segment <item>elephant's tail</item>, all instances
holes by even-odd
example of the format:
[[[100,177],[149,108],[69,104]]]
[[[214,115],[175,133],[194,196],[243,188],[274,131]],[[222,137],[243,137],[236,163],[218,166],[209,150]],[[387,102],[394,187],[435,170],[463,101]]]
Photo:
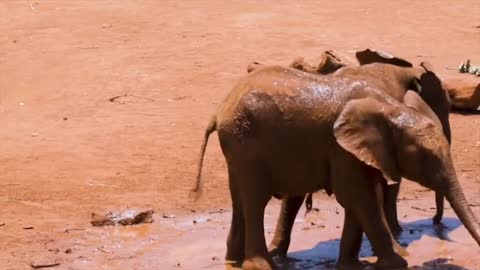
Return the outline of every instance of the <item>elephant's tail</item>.
[[[197,170],[196,183],[194,188],[191,192],[191,197],[193,197],[195,201],[196,200],[200,197],[202,193],[202,189],[203,185],[201,179],[201,175],[203,163],[204,156],[206,149],[206,148],[210,134],[217,130],[217,118],[214,114],[211,118],[209,123],[206,129],[204,134],[204,138],[201,147],[200,156],[197,164],[198,172]]]

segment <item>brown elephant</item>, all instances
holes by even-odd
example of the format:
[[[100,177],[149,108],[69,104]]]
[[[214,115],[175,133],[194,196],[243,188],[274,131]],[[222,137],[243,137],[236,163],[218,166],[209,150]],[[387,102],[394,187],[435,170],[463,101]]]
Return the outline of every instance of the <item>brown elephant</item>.
[[[366,80],[402,103],[405,95],[409,89],[414,90],[419,93],[422,98],[430,107],[439,119],[442,125],[443,132],[449,143],[451,140],[451,133],[449,119],[449,114],[450,102],[446,91],[437,77],[430,71],[431,67],[426,63],[421,64],[425,68],[405,68],[413,65],[403,59],[384,56],[368,50],[357,53],[357,58],[361,66],[343,68],[343,66],[338,66],[336,74]],[[300,195],[298,196],[285,196],[282,200],[282,206],[275,233],[269,248],[272,254],[278,255],[284,257],[287,253],[290,242],[290,237],[295,218],[304,200],[304,196]],[[399,191],[399,184],[385,186],[384,195],[384,206],[386,218],[390,228],[393,234],[397,235],[402,229],[398,221],[396,204]],[[442,219],[444,207],[444,200],[443,196],[440,192],[436,192],[436,205],[437,212],[433,219],[435,223],[439,223]],[[308,194],[306,201],[307,207],[311,207],[311,194]],[[383,62],[391,65],[369,65],[369,63]],[[314,73],[319,68],[313,69]]]
[[[443,134],[441,123],[432,111],[415,92],[409,91],[403,103],[393,98],[377,85],[361,78],[338,74],[319,76],[280,66],[271,66],[258,69],[242,78],[222,103],[206,129],[199,167],[200,172],[205,149],[210,133],[217,129],[220,144],[228,166],[229,184],[232,200],[232,221],[227,243],[226,259],[243,262],[243,269],[274,269],[265,241],[264,230],[264,209],[271,196],[297,196],[324,189],[329,193],[335,193],[337,200],[345,210],[345,222],[342,234],[338,264],[340,268],[351,269],[359,266],[358,255],[363,231],[367,235],[378,258],[376,266],[382,270],[407,266],[406,261],[394,251],[392,238],[383,210],[383,191],[385,185],[398,183],[402,176],[445,194],[455,212],[476,241],[480,244],[480,225],[469,207],[456,175],[447,140]],[[199,173],[195,190],[199,194],[202,184]]]

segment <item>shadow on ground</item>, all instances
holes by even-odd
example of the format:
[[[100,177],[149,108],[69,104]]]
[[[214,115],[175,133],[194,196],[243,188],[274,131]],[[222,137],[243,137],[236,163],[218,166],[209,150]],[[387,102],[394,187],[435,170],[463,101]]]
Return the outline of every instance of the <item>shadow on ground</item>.
[[[453,113],[466,116],[471,115],[480,115],[480,110],[478,110],[478,109],[474,111],[470,110],[462,109],[454,109],[456,110],[452,110],[452,114]]]
[[[335,269],[335,264],[338,253],[340,243],[340,239],[334,239],[321,242],[311,249],[294,252],[288,254],[288,259],[284,260],[275,257],[275,259],[280,269],[290,270],[297,269]],[[399,243],[403,246],[408,246],[414,242],[421,239],[424,235],[444,241],[451,241],[447,235],[462,225],[458,219],[452,218],[444,218],[443,223],[438,225],[433,225],[431,219],[424,219],[402,224],[403,231],[398,238]],[[466,268],[456,265],[450,263],[450,259],[442,258],[427,261],[419,266],[414,266],[407,269],[416,270],[429,270],[437,269],[444,270],[448,269],[453,270],[466,270]],[[362,245],[360,255],[362,257],[373,257],[373,252],[369,242],[365,236]],[[373,267],[367,267],[367,269],[373,269]]]

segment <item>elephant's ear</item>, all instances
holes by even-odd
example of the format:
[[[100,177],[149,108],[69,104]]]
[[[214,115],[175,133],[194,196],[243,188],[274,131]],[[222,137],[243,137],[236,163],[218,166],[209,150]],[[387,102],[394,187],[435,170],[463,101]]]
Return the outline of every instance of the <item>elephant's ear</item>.
[[[394,109],[392,105],[385,104],[372,98],[364,98],[350,101],[347,103],[334,124],[334,134],[339,145],[365,163],[381,171],[388,184],[393,184],[399,182],[401,178],[397,164],[396,157],[394,139],[392,131],[392,127],[387,117]]]
[[[403,103],[408,107],[411,108],[432,120],[438,127],[442,128],[442,124],[438,117],[437,116],[432,110],[426,102],[420,97],[418,93],[412,90],[408,90],[405,95],[403,99]]]
[[[420,85],[421,91],[418,92],[420,96],[432,110],[438,118],[442,124],[442,127],[444,134],[449,142],[451,142],[451,133],[449,120],[450,106],[451,101],[447,91],[441,81],[432,70],[433,70],[432,65],[423,61],[421,64],[424,70],[417,79]]]

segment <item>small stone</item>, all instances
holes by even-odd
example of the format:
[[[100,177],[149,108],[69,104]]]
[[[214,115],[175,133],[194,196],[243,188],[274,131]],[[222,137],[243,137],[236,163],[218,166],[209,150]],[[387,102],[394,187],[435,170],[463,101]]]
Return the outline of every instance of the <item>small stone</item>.
[[[69,248],[65,250],[66,255],[67,254],[71,254],[72,253],[72,249],[70,248]]]
[[[213,261],[217,261],[221,259],[218,258],[220,257],[214,256],[212,258]]]
[[[113,26],[110,24],[102,24],[102,28],[110,28]]]

